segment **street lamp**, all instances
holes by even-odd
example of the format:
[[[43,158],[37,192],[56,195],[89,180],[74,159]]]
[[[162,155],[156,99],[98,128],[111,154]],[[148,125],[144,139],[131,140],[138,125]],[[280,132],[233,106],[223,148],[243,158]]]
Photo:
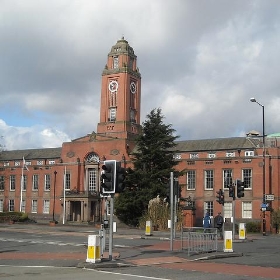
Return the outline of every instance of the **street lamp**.
[[[55,203],[56,197],[55,199],[56,192],[55,194],[56,188],[56,179],[57,171],[54,171],[54,192],[53,207],[53,221],[55,221],[54,215],[55,211]]]
[[[266,179],[265,172],[265,136],[265,114],[264,109],[265,107],[254,98],[250,98],[250,101],[253,102],[257,103],[258,105],[262,107],[262,131],[263,149],[263,199],[262,201],[264,205],[266,203],[265,198],[265,189],[266,191],[265,184],[265,177]],[[266,226],[265,211],[263,211],[263,218],[262,216],[263,222],[263,235],[266,235]]]

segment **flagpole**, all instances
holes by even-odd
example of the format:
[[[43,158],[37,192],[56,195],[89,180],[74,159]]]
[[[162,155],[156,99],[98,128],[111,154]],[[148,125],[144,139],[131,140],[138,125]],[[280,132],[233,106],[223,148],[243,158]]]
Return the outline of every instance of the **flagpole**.
[[[23,162],[21,176],[21,185],[20,200],[20,212],[22,212],[22,208],[23,196],[22,198],[23,194],[23,174],[24,164],[24,160]]]
[[[66,179],[66,167],[65,165],[64,177],[63,192],[63,224],[65,224],[65,217],[66,207],[65,203],[66,203],[65,199],[65,195]]]
[[[26,168],[28,172],[29,170],[26,165],[25,160],[23,155],[22,171],[21,178],[21,184],[20,199],[20,212],[22,212],[23,196],[24,179],[23,173],[25,168]]]

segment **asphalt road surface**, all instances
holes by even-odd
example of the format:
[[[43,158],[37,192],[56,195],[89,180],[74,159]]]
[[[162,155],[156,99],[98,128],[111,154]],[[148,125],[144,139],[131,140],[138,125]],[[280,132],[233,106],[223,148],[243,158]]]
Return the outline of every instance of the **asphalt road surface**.
[[[233,244],[234,252],[241,253],[236,257],[221,257],[212,259],[213,255],[188,257],[185,252],[174,250],[172,253],[169,249],[168,233],[155,232],[153,236],[145,239],[143,238],[144,232],[133,229],[119,230],[114,236],[114,257],[112,261],[107,260],[91,267],[86,265],[88,235],[98,234],[98,229],[87,226],[57,226],[53,228],[46,225],[24,225],[18,224],[12,225],[0,224],[0,279],[39,279],[43,280],[52,279],[102,279],[106,280],[115,279],[201,279],[217,280],[222,279],[228,280],[235,279],[280,279],[280,235],[265,236],[259,235],[249,236],[245,243],[237,240]],[[223,243],[219,242],[219,251],[222,251]]]

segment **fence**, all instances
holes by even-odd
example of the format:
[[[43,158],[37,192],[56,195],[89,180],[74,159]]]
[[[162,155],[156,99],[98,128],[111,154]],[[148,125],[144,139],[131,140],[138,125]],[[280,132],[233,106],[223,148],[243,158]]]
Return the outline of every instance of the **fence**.
[[[218,243],[217,238],[217,229],[215,228],[211,228],[207,229],[207,232],[204,232],[204,229],[200,227],[184,228],[182,226],[181,233],[181,250],[187,250],[189,256],[192,254],[204,253],[209,252],[216,252],[217,250]]]

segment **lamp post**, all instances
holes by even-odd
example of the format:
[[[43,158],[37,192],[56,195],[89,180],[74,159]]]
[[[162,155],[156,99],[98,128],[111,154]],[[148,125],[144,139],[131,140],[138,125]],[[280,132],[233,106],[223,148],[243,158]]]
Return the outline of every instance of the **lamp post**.
[[[260,106],[262,107],[262,131],[263,149],[263,196],[262,203],[264,204],[266,203],[265,198],[266,189],[265,186],[265,177],[266,179],[265,172],[265,135],[265,107],[254,98],[250,98],[250,101],[256,103]],[[266,226],[265,211],[262,211],[263,217],[262,215],[263,222],[262,220],[263,228],[263,235],[266,235]]]
[[[56,193],[55,194],[56,188],[56,179],[57,171],[54,171],[54,193],[53,208],[53,221],[55,221],[54,215],[55,211],[55,199],[56,201],[55,197]]]

